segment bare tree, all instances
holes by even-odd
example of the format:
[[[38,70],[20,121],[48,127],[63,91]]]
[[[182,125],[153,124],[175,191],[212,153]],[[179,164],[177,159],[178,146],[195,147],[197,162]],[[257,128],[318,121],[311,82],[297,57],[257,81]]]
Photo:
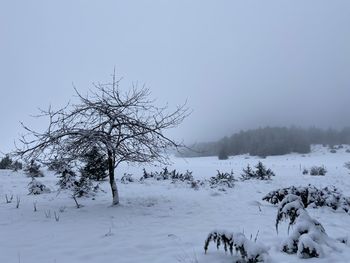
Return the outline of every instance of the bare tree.
[[[156,161],[163,163],[167,163],[169,159],[167,152],[168,147],[179,147],[184,145],[168,137],[163,132],[168,129],[176,127],[191,113],[184,103],[170,112],[168,106],[162,107],[155,106],[155,101],[150,99],[150,90],[144,86],[140,89],[135,84],[128,92],[122,92],[119,86],[121,79],[117,79],[114,71],[111,83],[101,84],[94,84],[88,95],[83,95],[74,88],[80,102],[73,104],[69,104],[65,107],[54,111],[50,106],[48,110],[41,110],[41,114],[36,117],[48,117],[48,128],[42,132],[37,132],[21,123],[27,133],[20,138],[21,146],[17,148],[16,154],[25,159],[38,159],[44,162],[49,162],[57,156],[66,160],[76,160],[93,147],[96,146],[107,155],[109,180],[113,198],[113,205],[119,204],[119,196],[115,179],[115,170],[121,162],[147,163]]]

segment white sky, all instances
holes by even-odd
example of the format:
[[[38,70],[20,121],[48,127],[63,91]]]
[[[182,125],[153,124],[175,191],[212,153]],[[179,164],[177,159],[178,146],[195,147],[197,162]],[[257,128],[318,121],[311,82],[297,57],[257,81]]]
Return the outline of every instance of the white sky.
[[[124,79],[122,87],[129,88],[134,80],[146,84],[161,104],[168,102],[174,106],[186,100],[194,112],[181,127],[170,133],[177,138],[183,138],[189,142],[217,139],[240,129],[269,125],[314,125],[322,127],[342,127],[350,124],[350,0],[318,0],[232,1],[210,0],[89,1],[85,0],[29,1],[0,1],[0,110],[1,114],[0,151],[7,152],[13,149],[13,142],[21,131],[20,120],[39,128],[45,127],[45,123],[31,119],[28,115],[37,114],[37,107],[46,108],[50,103],[55,107],[63,106],[73,95],[72,81],[83,92],[90,88],[92,82],[108,81],[114,66]]]

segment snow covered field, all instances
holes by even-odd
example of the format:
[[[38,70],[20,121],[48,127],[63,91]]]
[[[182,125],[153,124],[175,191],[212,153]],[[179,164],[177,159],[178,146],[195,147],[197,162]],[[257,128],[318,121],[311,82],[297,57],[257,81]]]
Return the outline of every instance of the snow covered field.
[[[339,243],[335,249],[326,248],[324,257],[305,260],[279,251],[279,245],[288,234],[285,222],[277,235],[275,228],[277,207],[261,200],[264,195],[275,188],[312,184],[318,187],[333,185],[340,189],[345,195],[350,196],[350,175],[343,163],[350,161],[350,154],[341,149],[336,153],[330,153],[326,148],[314,147],[312,154],[303,155],[293,154],[260,159],[256,157],[236,156],[221,162],[215,157],[193,158],[189,159],[173,158],[174,164],[169,169],[175,168],[181,172],[188,170],[193,171],[193,176],[197,179],[209,178],[216,175],[216,170],[227,172],[233,171],[237,179],[248,163],[253,166],[260,160],[277,175],[270,181],[261,181],[253,180],[236,183],[234,188],[223,192],[208,187],[195,190],[186,185],[173,184],[169,181],[157,181],[149,180],[143,183],[118,184],[121,204],[116,207],[110,207],[111,195],[108,182],[101,183],[107,193],[99,193],[95,198],[84,198],[79,200],[84,207],[77,209],[68,191],[57,193],[56,176],[46,171],[46,177],[38,179],[47,185],[53,192],[36,196],[28,195],[27,185],[31,180],[22,173],[16,173],[9,171],[0,171],[0,263],[69,263],[82,262],[86,263],[99,262],[132,263],[144,262],[157,263],[186,262],[190,263],[201,262],[232,262],[232,256],[221,249],[217,251],[214,244],[209,245],[208,253],[204,254],[203,246],[208,233],[216,228],[234,232],[244,232],[247,237],[255,237],[258,231],[258,241],[269,247],[270,262],[350,262],[350,247]],[[307,208],[309,214],[322,223],[330,237],[335,238],[350,235],[350,215],[327,208],[315,209]],[[329,172],[324,176],[302,175],[302,168],[309,168],[314,165],[324,165]],[[119,178],[125,173],[131,173],[136,179],[142,175],[142,167],[132,167],[124,166],[115,172]],[[6,203],[5,195],[14,196],[12,203]],[[158,167],[145,167],[149,171],[162,169]],[[20,197],[20,206],[16,208],[16,196]],[[33,211],[33,202],[37,203],[37,212]],[[55,212],[59,220],[55,220]]]

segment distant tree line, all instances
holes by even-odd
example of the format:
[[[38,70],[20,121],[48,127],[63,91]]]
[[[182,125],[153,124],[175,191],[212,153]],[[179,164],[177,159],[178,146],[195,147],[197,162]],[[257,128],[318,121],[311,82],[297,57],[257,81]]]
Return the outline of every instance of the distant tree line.
[[[219,156],[219,159],[225,159],[226,156],[233,155],[245,154],[249,153],[250,155],[259,156],[281,155],[293,152],[300,153],[309,153],[312,144],[320,144],[327,145],[331,147],[335,145],[344,144],[350,144],[350,127],[344,128],[342,130],[328,129],[326,130],[313,127],[308,129],[293,127],[264,127],[266,128],[261,128],[244,131],[236,133],[229,137],[225,137],[216,142],[202,143],[195,144],[190,147],[191,150],[186,150],[182,151],[181,156],[186,157],[213,156]]]
[[[0,169],[11,169],[16,171],[22,169],[22,163],[16,160],[17,161],[13,161],[9,155],[7,153],[2,159],[1,157],[0,164]]]

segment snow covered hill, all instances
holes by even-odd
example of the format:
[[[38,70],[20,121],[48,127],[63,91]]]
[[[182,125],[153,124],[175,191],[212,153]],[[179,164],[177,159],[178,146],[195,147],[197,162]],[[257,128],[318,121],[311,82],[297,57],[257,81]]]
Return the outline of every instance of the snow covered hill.
[[[78,200],[84,207],[77,209],[69,191],[57,191],[57,179],[55,175],[45,171],[45,177],[38,179],[51,189],[51,193],[36,195],[28,195],[27,185],[31,180],[23,174],[4,170],[0,172],[0,262],[12,263],[94,263],[101,262],[134,263],[142,262],[157,263],[182,262],[186,263],[233,262],[233,257],[222,250],[217,251],[214,243],[209,248],[207,254],[204,253],[204,242],[211,230],[222,229],[231,232],[243,232],[248,238],[252,236],[269,248],[270,262],[306,262],[294,255],[289,255],[280,251],[280,244],[288,235],[286,222],[276,234],[275,224],[277,207],[261,200],[270,191],[283,187],[314,185],[318,187],[333,185],[342,191],[344,195],[350,196],[350,175],[343,163],[350,161],[350,153],[346,152],[346,147],[333,153],[320,146],[315,146],[310,154],[304,155],[292,154],[261,159],[245,155],[232,157],[222,162],[213,157],[184,159],[174,158],[174,163],[168,170],[175,169],[181,172],[192,171],[195,179],[206,179],[216,175],[217,170],[224,172],[233,172],[237,180],[248,163],[254,167],[260,160],[277,175],[270,181],[249,180],[236,182],[234,188],[228,188],[224,191],[206,186],[194,191],[189,185],[167,181],[148,180],[126,184],[118,183],[121,205],[110,208],[111,195],[108,183],[104,181],[101,186],[104,191],[93,197]],[[341,211],[334,211],[329,208],[307,209],[309,214],[323,224],[328,235],[332,238],[348,236],[350,232],[350,215]],[[350,246],[340,243],[333,247],[326,247],[324,257],[309,259],[307,262],[350,262]],[[120,179],[124,173],[132,174],[136,179],[142,176],[143,167],[124,166],[115,172]],[[325,176],[302,175],[303,168],[309,168],[315,165],[324,165],[328,171]],[[147,171],[159,171],[161,167],[145,167]],[[13,195],[12,203],[6,202],[6,194],[9,200]],[[36,203],[37,212],[33,211]],[[17,209],[17,198],[20,202]]]

